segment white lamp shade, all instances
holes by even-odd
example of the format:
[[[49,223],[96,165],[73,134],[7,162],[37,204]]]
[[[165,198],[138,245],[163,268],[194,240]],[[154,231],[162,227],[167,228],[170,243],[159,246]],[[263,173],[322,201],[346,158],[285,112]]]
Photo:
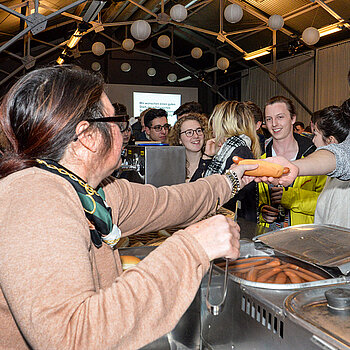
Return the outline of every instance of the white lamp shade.
[[[101,68],[101,66],[99,62],[93,62],[91,65],[92,70],[97,71],[99,71]]]
[[[157,71],[152,67],[150,68],[148,68],[147,71],[147,75],[151,77],[154,77],[157,73]]]
[[[183,5],[179,4],[177,4],[172,7],[170,11],[170,16],[173,20],[177,22],[181,22],[187,18],[187,10]]]
[[[269,17],[268,21],[268,25],[271,29],[275,30],[279,30],[283,27],[284,23],[284,20],[282,16],[278,15],[273,15]]]
[[[92,51],[95,55],[100,56],[104,54],[106,49],[104,44],[101,42],[95,42],[92,46]]]
[[[129,72],[131,69],[131,65],[128,63],[122,63],[121,66],[121,70],[124,72]]]
[[[161,35],[157,40],[158,45],[162,48],[166,48],[170,46],[171,42],[170,38],[166,35]]]
[[[170,82],[174,82],[178,79],[177,78],[176,74],[172,73],[171,73],[167,76],[167,80]]]
[[[197,59],[201,58],[203,53],[202,50],[198,47],[196,47],[192,49],[191,52],[191,56],[196,59]]]
[[[124,50],[129,51],[133,50],[135,45],[133,40],[131,39],[126,39],[122,42],[122,46]]]
[[[227,21],[231,23],[236,23],[240,21],[242,19],[243,15],[243,11],[241,7],[239,5],[235,4],[231,4],[227,6],[224,11],[224,16]]]
[[[217,67],[221,70],[226,70],[229,66],[229,60],[227,58],[223,57],[222,57],[218,59],[217,63]]]
[[[150,36],[151,32],[151,27],[149,23],[143,20],[137,20],[132,24],[130,29],[132,36],[136,39],[141,41],[145,40]]]
[[[319,40],[320,38],[320,34],[318,30],[316,28],[312,27],[309,27],[305,29],[302,34],[302,40],[308,45],[312,45],[316,44]]]

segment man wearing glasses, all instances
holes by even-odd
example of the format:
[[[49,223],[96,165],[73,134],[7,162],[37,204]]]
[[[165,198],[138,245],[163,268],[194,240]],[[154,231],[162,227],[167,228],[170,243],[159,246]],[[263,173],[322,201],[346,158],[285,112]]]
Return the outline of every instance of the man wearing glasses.
[[[170,127],[167,120],[167,112],[163,109],[150,109],[145,115],[144,119],[145,127],[145,131],[147,138],[151,141],[160,142],[164,143],[166,141]]]

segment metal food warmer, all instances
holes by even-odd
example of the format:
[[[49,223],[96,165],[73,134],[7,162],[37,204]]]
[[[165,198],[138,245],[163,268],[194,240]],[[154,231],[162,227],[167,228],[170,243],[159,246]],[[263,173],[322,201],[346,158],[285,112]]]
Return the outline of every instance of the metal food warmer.
[[[223,350],[235,349],[250,350],[277,349],[281,350],[300,349],[325,349],[330,350],[350,348],[350,230],[332,225],[297,225],[261,235],[250,241],[241,241],[241,258],[260,256],[275,256],[284,261],[290,262],[324,277],[326,279],[296,284],[276,284],[250,281],[228,273],[225,294],[224,285],[225,273],[224,269],[214,265],[209,285],[207,279],[203,280],[201,290],[201,348]],[[213,305],[220,305],[215,314],[211,313]]]

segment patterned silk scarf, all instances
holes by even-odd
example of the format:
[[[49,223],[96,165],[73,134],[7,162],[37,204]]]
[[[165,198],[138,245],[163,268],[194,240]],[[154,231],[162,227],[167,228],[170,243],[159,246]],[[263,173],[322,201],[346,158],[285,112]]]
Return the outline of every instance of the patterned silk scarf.
[[[99,249],[102,245],[102,241],[112,247],[116,245],[121,236],[121,231],[112,221],[111,208],[106,204],[104,191],[100,187],[97,191],[80,178],[59,164],[51,160],[44,159],[46,160],[37,159],[38,166],[43,169],[60,176],[67,180],[73,186],[77,193],[84,209],[85,215],[89,222],[91,238],[94,245]]]

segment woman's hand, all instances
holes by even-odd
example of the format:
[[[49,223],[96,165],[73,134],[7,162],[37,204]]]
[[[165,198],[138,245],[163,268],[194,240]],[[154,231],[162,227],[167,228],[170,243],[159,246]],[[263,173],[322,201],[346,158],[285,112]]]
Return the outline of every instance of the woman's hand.
[[[185,229],[186,231],[190,231],[193,236],[201,245],[203,249],[204,249],[210,260],[223,257],[232,259],[236,259],[239,257],[240,253],[239,247],[240,229],[237,223],[230,219],[222,215],[217,215],[194,224]]]
[[[205,149],[203,157],[203,159],[211,159],[217,152],[219,148],[217,147],[215,142],[215,138],[212,138],[206,142]]]
[[[247,170],[253,170],[257,168],[258,166],[258,164],[244,164],[240,165],[232,164],[229,170],[235,172],[237,175],[240,182],[240,187],[241,189],[246,185],[252,181],[255,180],[255,177],[251,176],[244,175],[244,172]]]

